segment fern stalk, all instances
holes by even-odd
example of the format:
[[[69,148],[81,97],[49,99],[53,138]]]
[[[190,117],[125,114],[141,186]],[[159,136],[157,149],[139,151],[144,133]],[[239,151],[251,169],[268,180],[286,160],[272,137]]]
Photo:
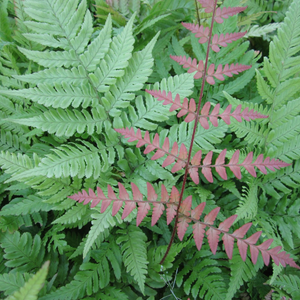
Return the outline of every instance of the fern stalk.
[[[209,34],[209,39],[208,41],[206,54],[204,70],[204,74],[202,78],[202,82],[197,110],[195,121],[194,125],[190,144],[187,161],[185,168],[185,174],[184,172],[183,182],[181,190],[180,195],[178,206],[179,208],[181,205],[182,201],[189,169],[188,168],[189,164],[190,164],[193,145],[194,143],[195,135],[199,120],[200,116],[199,115],[202,100],[206,76],[207,72],[208,60],[212,35],[215,13],[217,4],[217,0],[214,0],[214,6],[210,29]],[[175,223],[172,233],[170,242],[169,243],[165,254],[160,263],[162,265],[168,254],[174,240],[177,228],[178,221],[179,215],[179,209],[178,209],[176,214]],[[199,16],[198,18],[199,25],[200,27]]]

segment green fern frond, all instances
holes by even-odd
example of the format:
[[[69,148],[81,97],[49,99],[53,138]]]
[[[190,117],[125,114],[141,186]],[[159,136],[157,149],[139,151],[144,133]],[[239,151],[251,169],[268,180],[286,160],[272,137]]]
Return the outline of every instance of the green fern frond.
[[[251,180],[248,185],[250,189],[244,188],[243,189],[243,195],[240,200],[239,205],[239,206],[236,211],[236,213],[238,216],[236,220],[237,221],[241,219],[249,219],[251,220],[255,218],[257,213],[258,207],[258,199],[257,195],[258,189],[258,185],[255,181],[255,179],[251,179]]]
[[[42,199],[34,195],[30,195],[25,198],[16,198],[9,202],[7,205],[3,206],[0,212],[0,215],[4,216],[11,215],[22,215],[31,214],[35,212],[46,211],[50,211],[52,208],[52,206],[46,203],[44,203]]]
[[[121,34],[113,38],[110,48],[108,52],[100,63],[99,67],[97,67],[95,71],[89,75],[93,84],[99,92],[106,92],[109,90],[109,86],[115,84],[118,77],[124,76],[124,69],[128,66],[128,62],[132,55],[133,46],[134,40],[132,33],[132,27],[135,13],[128,22]]]
[[[10,273],[6,273],[0,274],[0,290],[5,293],[4,294],[5,296],[10,295],[16,291],[23,286],[24,286],[25,282],[30,278],[30,274],[29,273],[17,272],[8,272]]]
[[[290,294],[293,299],[298,299],[300,292],[300,278],[296,275],[280,275],[273,283],[272,285],[279,288],[284,290],[285,291],[289,294]]]
[[[46,261],[43,265],[40,270],[27,281],[24,286],[10,296],[5,299],[7,300],[37,300],[39,291],[41,290],[45,282],[49,267],[50,261]]]
[[[60,108],[56,110],[50,109],[42,114],[30,118],[20,119],[7,119],[7,121],[34,127],[47,131],[51,134],[55,133],[58,136],[64,136],[69,137],[76,133],[82,133],[86,132],[91,136],[95,131],[97,134],[101,134],[103,121],[107,118],[106,114],[102,107],[99,105],[92,108],[90,113],[86,110],[82,109],[81,111],[77,110],[66,109],[64,110]]]
[[[120,225],[121,222],[122,224],[121,216],[119,212],[116,216],[116,218],[112,217],[112,208],[110,208],[105,211],[105,212],[101,214],[96,212],[96,211],[91,215],[92,221],[91,220],[92,225],[88,234],[87,237],[83,252],[83,258],[85,258],[92,247],[94,243],[97,239],[99,235],[107,229],[115,226],[116,224],[116,219]]]
[[[55,108],[66,108],[70,105],[76,108],[81,105],[85,108],[93,103],[97,103],[98,97],[94,90],[89,84],[78,86],[71,86],[65,82],[60,83],[62,84],[57,83],[53,85],[45,83],[41,83],[35,88],[24,89],[14,90],[1,90],[0,93],[7,95],[14,96],[21,96],[43,105],[47,106],[51,106]]]
[[[93,176],[95,178],[99,177],[101,171],[107,171],[114,158],[115,154],[114,150],[112,146],[104,146],[99,140],[97,143],[97,147],[86,141],[82,141],[82,144],[66,144],[53,150],[56,154],[49,154],[44,158],[43,158],[38,166],[33,169],[24,172],[13,177],[14,180],[18,180],[22,177],[29,177],[39,175],[47,176],[49,178],[54,177],[58,178],[60,177],[77,176],[80,178],[86,177],[88,178]]]
[[[12,234],[8,232],[6,232],[0,236],[0,240],[1,246],[5,252],[4,257],[6,260],[5,265],[10,268],[14,268],[15,271],[24,272],[28,272],[40,266],[44,258],[44,253],[45,249],[42,247],[42,243],[41,239],[39,235],[35,235],[33,240],[30,233],[26,232],[21,235],[18,231],[17,231]]]
[[[263,267],[263,263],[261,258],[259,257],[257,264],[253,265],[250,260],[248,256],[245,261],[245,262],[242,260],[240,256],[237,248],[234,248],[233,252],[233,256],[231,260],[230,261],[231,275],[228,290],[225,298],[223,299],[229,300],[233,298],[235,294],[243,283],[249,281],[249,279],[251,279],[255,276],[259,269]]]
[[[126,229],[118,230],[119,236],[116,243],[121,244],[121,246],[124,264],[126,267],[128,273],[130,273],[137,282],[140,289],[144,294],[146,276],[147,272],[147,265],[148,263],[146,253],[146,243],[147,237],[140,228],[132,225],[129,225]]]

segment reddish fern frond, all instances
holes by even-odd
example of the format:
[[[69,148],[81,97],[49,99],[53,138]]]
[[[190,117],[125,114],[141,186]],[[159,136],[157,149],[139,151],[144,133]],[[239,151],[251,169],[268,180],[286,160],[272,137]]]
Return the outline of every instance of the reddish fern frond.
[[[156,133],[152,142],[151,142],[149,133],[150,132],[146,131],[143,138],[139,128],[135,134],[134,128],[122,128],[118,129],[114,129],[118,132],[122,134],[125,138],[129,138],[129,142],[133,141],[138,140],[136,147],[138,148],[146,144],[148,144],[144,151],[145,155],[157,149],[156,153],[151,157],[151,160],[156,160],[162,157],[166,154],[168,155],[161,166],[165,167],[171,164],[176,160],[177,160],[171,171],[176,172],[180,170],[186,166],[187,154],[187,150],[185,145],[181,144],[179,149],[177,142],[174,142],[172,147],[170,147],[169,140],[167,136],[161,148],[159,142],[159,135]]]
[[[195,37],[200,38],[199,41],[200,44],[203,44],[207,42],[209,37],[209,27],[205,27],[202,25],[200,26],[197,24],[188,23],[182,22],[182,25],[193,33],[195,33]]]
[[[225,79],[223,75],[230,77],[234,76],[231,74],[237,74],[241,72],[251,68],[253,66],[238,64],[237,62],[236,64],[232,63],[231,65],[227,64],[223,67],[225,68],[223,70],[221,64],[219,64],[215,72],[215,65],[211,64],[208,69],[207,74],[206,81],[211,85],[215,84],[215,81],[213,77],[221,81],[224,81]]]
[[[213,226],[221,207],[215,208],[206,215],[202,221],[199,221],[205,207],[205,202],[199,204],[196,208],[192,209],[192,196],[188,196],[182,203],[179,209],[179,221],[177,225],[177,235],[181,241],[185,234],[190,222],[193,222],[193,236],[197,249],[200,250],[206,233],[211,251],[215,255],[218,245],[221,233],[226,255],[231,259],[235,240],[237,240],[237,244],[241,257],[245,262],[249,245],[252,262],[256,264],[259,252],[261,252],[264,263],[268,265],[271,257],[277,265],[281,264],[284,266],[288,265],[300,269],[300,268],[286,252],[279,252],[282,248],[278,246],[272,249],[268,249],[273,242],[272,238],[259,245],[255,245],[257,242],[262,232],[257,232],[245,239],[243,239],[253,223],[248,223],[237,229],[232,233],[228,233],[235,220],[237,215],[231,216],[219,224],[218,228]],[[111,202],[113,202],[112,216],[116,214],[125,202],[122,219],[126,218],[138,204],[137,220],[136,223],[138,227],[150,210],[150,204],[153,204],[152,219],[151,226],[155,225],[165,209],[165,204],[167,207],[167,224],[170,224],[177,212],[179,203],[179,191],[173,186],[170,195],[168,193],[164,185],[161,186],[161,196],[157,202],[158,197],[152,185],[147,182],[147,197],[143,196],[137,186],[131,182],[132,190],[132,200],[129,195],[124,186],[118,182],[119,190],[119,197],[116,196],[111,186],[107,185],[107,198],[104,194],[101,188],[97,187],[97,196],[90,188],[89,193],[83,191],[68,197],[78,202],[83,202],[85,205],[92,201],[92,207],[96,206],[101,200],[101,214],[107,209]]]
[[[289,166],[290,164],[284,162],[277,159],[271,159],[268,157],[264,159],[262,154],[259,155],[253,163],[253,152],[250,152],[246,157],[242,163],[239,163],[240,150],[236,150],[233,155],[228,164],[225,164],[226,148],[218,156],[214,165],[212,163],[212,156],[213,152],[211,151],[206,155],[201,165],[202,152],[201,150],[197,152],[191,161],[191,165],[189,167],[189,173],[194,183],[199,184],[199,178],[198,169],[201,168],[201,171],[204,176],[209,182],[213,182],[212,170],[210,169],[215,168],[215,169],[222,179],[227,180],[226,166],[228,167],[238,179],[241,179],[241,167],[244,167],[248,172],[248,173],[254,177],[257,177],[256,172],[254,167],[257,167],[263,174],[267,174],[266,167],[272,171],[276,171],[274,170]]]
[[[234,76],[231,74],[237,74],[241,72],[251,68],[251,66],[239,64],[237,62],[236,64],[232,63],[231,65],[227,64],[223,67],[220,63],[215,72],[215,65],[213,64],[210,65],[207,71],[206,82],[212,85],[216,83],[213,77],[214,77],[222,81],[224,81],[225,80],[224,75],[230,77]],[[176,56],[170,55],[170,58],[177,62],[185,68],[188,68],[188,73],[191,73],[196,72],[195,76],[194,74],[194,79],[198,79],[203,77],[204,68],[204,64],[202,60],[197,64],[197,60],[195,59],[191,60],[191,58],[187,58],[184,56]]]
[[[226,47],[228,43],[230,43],[239,39],[243,37],[247,32],[247,31],[243,32],[231,33],[221,34],[220,36],[217,34],[214,35],[211,42],[211,49],[215,52],[219,52],[220,50],[218,46]],[[209,33],[209,28],[207,27],[203,27],[203,25],[199,26],[198,24],[186,23],[182,22],[182,25],[193,33],[195,33],[195,37],[200,38],[199,41],[200,44],[204,44],[208,41]]]
[[[227,108],[220,114],[220,104],[216,104],[211,113],[209,113],[211,106],[211,102],[206,102],[202,108],[199,117],[199,122],[204,129],[209,129],[208,118],[215,128],[218,126],[218,118],[221,118],[225,123],[229,125],[231,123],[230,118],[231,117],[235,118],[238,122],[242,122],[242,118],[248,121],[260,118],[266,118],[269,117],[258,112],[253,110],[253,109],[249,111],[249,108],[245,108],[242,112],[241,109],[241,105],[238,105],[236,109],[231,113],[232,105],[227,106]],[[193,98],[189,100],[185,97],[182,104],[181,103],[179,94],[176,94],[174,100],[171,92],[166,93],[165,91],[149,90],[145,90],[150,94],[155,97],[159,101],[164,101],[163,104],[164,105],[172,104],[169,111],[173,111],[177,109],[180,109],[176,117],[181,117],[188,114],[184,121],[186,122],[190,122],[196,119],[196,104]]]
[[[243,11],[247,8],[247,6],[245,7],[231,7],[217,8],[214,20],[218,23],[223,23],[223,19],[227,19],[230,15],[231,16],[235,15]]]
[[[222,23],[223,21],[222,17],[223,18],[227,19],[230,16],[232,16],[239,13],[243,11],[247,8],[247,6],[245,7],[229,7],[227,8],[225,7],[221,9],[222,8],[217,8],[214,20],[218,23]],[[213,12],[214,8],[214,1],[210,0],[197,0],[202,6],[205,10],[206,13],[210,13]]]
[[[211,49],[215,52],[219,52],[220,50],[221,49],[217,46],[219,45],[223,47],[227,47],[227,44],[237,40],[243,37],[247,32],[247,31],[243,32],[231,33],[221,34],[220,36],[216,34],[213,37],[211,44]],[[200,39],[199,42],[200,44]]]

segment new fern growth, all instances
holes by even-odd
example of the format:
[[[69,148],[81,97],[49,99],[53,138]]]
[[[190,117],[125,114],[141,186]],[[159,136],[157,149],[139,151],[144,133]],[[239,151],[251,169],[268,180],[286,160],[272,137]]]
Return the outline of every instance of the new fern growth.
[[[244,237],[253,223],[247,223],[232,232],[230,230],[238,215],[232,215],[216,226],[215,221],[220,210],[219,206],[213,209],[202,218],[205,202],[194,207],[192,203],[192,196],[183,197],[188,181],[188,175],[195,184],[200,184],[199,169],[207,182],[213,182],[213,169],[223,180],[227,180],[227,169],[231,170],[236,178],[241,179],[241,168],[245,168],[251,176],[256,177],[255,167],[267,175],[267,169],[273,171],[290,165],[275,158],[265,157],[261,154],[254,158],[254,152],[248,153],[244,159],[240,159],[240,151],[236,150],[233,154],[229,153],[224,148],[215,158],[213,150],[205,154],[202,150],[194,151],[193,149],[196,130],[199,125],[208,130],[211,124],[216,128],[219,124],[219,119],[223,120],[226,124],[230,124],[232,117],[239,122],[269,117],[246,107],[243,111],[240,104],[232,112],[232,105],[227,106],[222,112],[219,103],[212,108],[212,102],[203,103],[205,83],[213,86],[217,80],[223,81],[225,76],[232,76],[250,68],[251,66],[235,63],[215,66],[209,63],[210,51],[219,52],[221,48],[243,37],[246,32],[240,33],[225,33],[213,35],[213,27],[215,22],[220,23],[225,19],[244,11],[247,7],[217,7],[217,0],[198,0],[207,13],[212,13],[210,27],[184,23],[182,25],[196,35],[200,44],[207,43],[206,57],[204,61],[184,56],[169,56],[193,74],[195,79],[201,79],[201,88],[198,102],[164,90],[145,90],[159,101],[164,101],[162,105],[171,105],[169,111],[179,110],[177,117],[180,118],[186,115],[184,122],[194,122],[193,131],[188,150],[185,144],[175,142],[171,145],[168,137],[161,137],[157,132],[153,138],[148,131],[143,132],[139,129],[132,128],[114,128],[117,132],[121,134],[131,142],[137,141],[136,148],[146,146],[144,154],[156,151],[150,159],[160,161],[163,168],[173,164],[171,171],[173,173],[183,170],[182,184],[179,190],[173,185],[169,193],[165,185],[161,184],[160,194],[156,192],[154,186],[147,182],[147,191],[141,190],[136,184],[131,183],[131,197],[122,183],[118,182],[117,196],[112,186],[107,184],[107,196],[99,186],[96,195],[91,188],[88,193],[84,190],[69,197],[85,205],[91,202],[91,207],[95,207],[101,202],[100,213],[104,213],[112,203],[112,216],[116,215],[125,203],[121,218],[125,219],[138,205],[136,223],[138,227],[152,208],[152,226],[156,224],[166,209],[166,220],[168,225],[175,219],[173,230],[168,247],[160,264],[164,263],[177,232],[178,238],[182,241],[190,223],[192,223],[194,239],[198,250],[202,248],[205,232],[212,254],[216,253],[220,237],[221,236],[227,256],[231,259],[233,254],[234,242],[236,241],[241,258],[245,261],[247,257],[247,250],[249,245],[252,263],[256,264],[260,251],[265,265],[269,265],[270,257],[274,260],[275,264],[284,266],[289,265],[296,268],[300,268],[285,251],[280,252],[283,247],[279,246],[269,249],[274,239],[268,239],[258,245],[257,243],[263,231],[257,232],[246,238]],[[162,162],[161,157],[165,157]]]

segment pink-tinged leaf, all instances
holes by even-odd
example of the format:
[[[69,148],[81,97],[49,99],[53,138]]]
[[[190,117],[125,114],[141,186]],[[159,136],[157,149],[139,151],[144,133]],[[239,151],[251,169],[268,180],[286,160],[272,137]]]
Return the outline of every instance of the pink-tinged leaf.
[[[210,167],[202,167],[202,170],[201,171],[204,176],[208,181],[208,182],[213,183],[213,179],[212,172]]]
[[[177,142],[174,142],[171,152],[172,155],[177,156],[178,154],[178,146]]]
[[[226,7],[222,8],[217,8],[215,13],[215,17],[214,20],[218,23],[223,23],[223,18],[227,19],[230,16],[232,16],[241,12],[245,10],[248,7]],[[207,0],[203,0],[205,1]],[[213,2],[212,0],[211,2]]]
[[[192,121],[196,118],[196,115],[192,113],[187,114],[189,115],[183,120],[187,123],[188,123]]]
[[[119,191],[119,198],[125,200],[130,200],[129,195],[128,193],[123,185],[124,184],[118,183]]]
[[[267,266],[269,265],[270,257],[269,253],[267,251],[261,250],[261,252],[263,259],[265,265]]]
[[[282,246],[276,246],[276,247],[269,250],[268,252],[271,256],[274,261],[274,262],[278,267],[280,263],[285,267],[285,261],[283,261],[276,255],[282,248]]]
[[[109,185],[107,185],[108,193],[108,198],[112,200],[117,200],[118,199],[115,194],[111,186]]]
[[[217,45],[219,45],[223,47],[226,47],[228,43],[230,43],[237,40],[238,39],[242,38],[247,32],[246,30],[245,32],[229,33],[231,34],[227,33],[226,32],[225,37],[222,33],[219,37],[216,33],[216,35],[214,35],[212,43],[212,50],[219,53],[220,49]]]
[[[179,202],[180,193],[179,192],[175,186],[173,186],[172,189],[171,193],[170,198],[169,204],[167,204],[167,225],[169,225],[175,216],[177,211],[177,207]],[[172,204],[173,203],[175,204]]]
[[[209,119],[213,126],[216,127],[218,126],[218,116],[220,108],[220,104],[216,104],[213,110],[209,116]]]
[[[245,240],[242,240],[238,239],[237,242],[238,247],[242,260],[245,261],[247,256],[247,252],[248,244],[243,241]]]
[[[148,182],[147,183],[147,199],[150,201],[156,201],[158,196],[155,191],[152,185]]]
[[[273,239],[269,239],[263,242],[263,243],[257,246],[258,249],[262,250],[266,250],[270,247],[273,242]]]
[[[136,206],[135,202],[125,202],[125,206],[122,215],[122,219],[125,219],[132,211]],[[130,200],[129,196],[124,186],[120,183],[118,183],[119,189],[119,198],[123,200]]]
[[[222,114],[220,116],[227,125],[229,125],[231,123],[230,120],[230,115],[232,106],[230,103],[230,105],[226,107],[226,108]]]
[[[211,104],[210,102],[206,102],[202,108],[201,113],[202,116],[208,116],[209,114],[210,109],[211,105]]]
[[[253,152],[250,152],[245,159],[241,165],[254,177],[256,177],[256,172],[253,165],[252,166]]]
[[[196,219],[194,220],[199,220],[201,215],[202,215],[204,208],[205,208],[206,202],[203,202],[199,204],[196,208],[191,211],[191,218]]]
[[[185,145],[186,144],[181,144],[179,154],[179,158],[183,160],[187,159],[187,149]]]
[[[153,210],[152,217],[151,226],[154,226],[161,216],[163,212],[165,209],[164,205],[162,202],[168,202],[169,198],[169,195],[164,185],[162,183],[161,188],[161,202],[158,202],[153,203]]]
[[[202,151],[200,150],[198,151],[197,151],[193,158],[192,157],[191,164],[194,166],[199,166],[201,161],[202,153]]]
[[[238,239],[243,238],[252,225],[252,223],[247,223],[245,224],[238,229],[234,231],[233,236]]]
[[[186,216],[190,216],[191,207],[192,203],[192,196],[188,196],[184,201],[182,201],[179,211],[181,213],[185,215]]]
[[[115,200],[113,203],[112,216],[115,216],[121,207],[122,207],[123,201],[119,201]]]
[[[147,146],[144,151],[144,154],[147,154],[156,149],[156,147],[150,144],[150,145]]]
[[[143,196],[137,186],[133,183],[131,183],[132,191],[133,195],[133,199],[136,201],[143,201]]]
[[[236,150],[233,155],[228,165],[227,165],[234,174],[238,179],[241,179],[241,174],[240,165],[238,165],[239,156],[240,152],[239,150]]]
[[[208,240],[210,247],[211,250],[214,255],[216,254],[216,252],[219,240],[219,236],[221,232],[217,230],[214,228],[209,228],[206,233],[208,238]]]
[[[209,129],[209,124],[207,118],[205,117],[200,116],[199,121],[199,122],[204,129]]]
[[[182,240],[191,220],[185,217],[180,217],[177,225],[177,234],[180,240],[182,241]]]
[[[211,165],[211,163],[213,154],[212,150],[211,152],[210,150],[204,159],[203,162],[203,166]]]
[[[206,82],[211,85],[214,85],[215,83],[215,81],[212,76],[207,76],[206,78]]]
[[[219,225],[218,229],[224,231],[224,232],[228,232],[229,228],[230,228],[237,217],[237,215],[232,215],[232,216],[228,218],[219,224]]]
[[[125,202],[125,206],[122,214],[122,220],[126,218],[132,211],[132,210],[136,208],[136,203],[134,202]]]
[[[220,176],[222,179],[227,180],[227,175],[225,167],[223,166],[225,162],[226,152],[227,150],[225,149],[221,151],[221,152],[216,160],[215,164],[215,168],[217,172]]]
[[[145,217],[150,209],[150,207],[149,203],[145,202],[145,203],[138,202],[138,210],[136,222],[136,226],[139,226],[142,221]]]
[[[186,162],[179,160],[178,160],[173,167],[172,166],[171,172],[174,173],[180,170],[186,166]]]
[[[189,170],[188,171],[190,176],[192,180],[195,184],[199,184],[199,179],[198,168],[189,167]]]
[[[195,36],[195,37],[200,38],[199,43],[203,44],[204,43],[208,41],[209,33],[209,29],[208,27],[204,28],[203,25],[199,26],[198,24],[186,23],[182,22],[182,25],[193,33],[197,34]]]
[[[169,151],[169,139],[167,136],[163,144],[162,149],[167,152]]]
[[[205,216],[204,221],[206,223],[210,225],[214,225],[213,224],[220,210],[220,207],[217,207],[211,211],[210,212],[210,213]]]
[[[166,154],[165,151],[158,149],[156,153],[151,157],[151,160],[156,160],[162,157]]]
[[[164,205],[163,204],[158,202],[159,203],[153,203],[153,210],[152,217],[151,226],[154,226],[157,222],[163,213],[163,212],[165,209]]]
[[[252,245],[256,244],[256,243],[261,235],[262,233],[262,231],[259,231],[253,234],[244,241],[248,243],[250,244],[254,244]]]
[[[252,259],[253,264],[256,264],[257,263],[257,259],[259,254],[259,250],[257,249],[255,245],[250,245],[251,261]]]
[[[193,235],[197,249],[200,251],[203,241],[206,225],[202,224],[197,222],[192,226],[194,230],[193,231]]]
[[[111,202],[111,200],[103,200],[101,204],[101,208],[100,213],[104,213],[109,206]]]
[[[233,259],[232,258],[234,243],[234,238],[231,236],[227,234],[224,234],[222,238],[224,244],[225,250],[225,251],[229,259]]]
[[[210,0],[196,0],[203,6],[201,7],[205,8],[205,12],[208,13],[213,12],[214,8],[214,1]]]
[[[176,157],[174,156],[169,155],[164,161],[162,165],[162,167],[165,167],[171,164],[175,161]]]

